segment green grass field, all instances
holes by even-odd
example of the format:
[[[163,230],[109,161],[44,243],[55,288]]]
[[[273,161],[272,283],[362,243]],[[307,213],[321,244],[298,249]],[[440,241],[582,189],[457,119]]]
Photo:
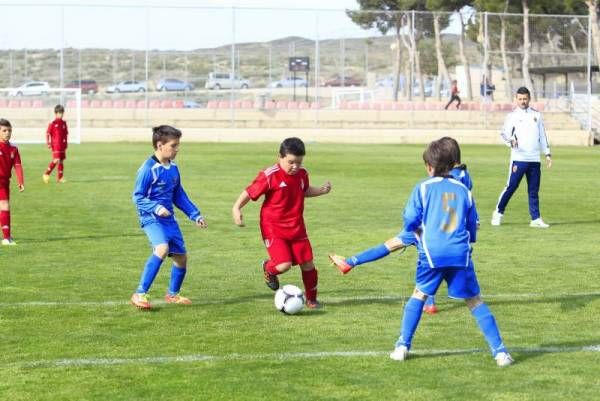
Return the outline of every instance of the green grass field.
[[[13,235],[19,246],[0,248],[0,400],[446,400],[597,400],[599,392],[600,340],[598,328],[600,301],[598,258],[600,235],[598,148],[553,148],[555,166],[542,172],[541,212],[551,229],[529,229],[524,183],[509,205],[502,227],[491,227],[488,221],[507,176],[508,150],[501,146],[463,146],[463,157],[474,179],[474,193],[483,223],[473,257],[484,297],[496,316],[505,341],[518,363],[505,369],[497,368],[473,319],[463,303],[446,299],[444,287],[438,295],[440,314],[424,316],[415,337],[411,359],[401,364],[387,358],[397,337],[403,305],[414,284],[415,249],[363,266],[344,277],[327,264],[328,251],[347,255],[382,242],[400,231],[402,208],[414,184],[426,175],[421,160],[422,146],[331,145],[308,143],[305,164],[315,185],[331,179],[334,190],[327,196],[307,200],[305,215],[320,274],[320,298],[325,308],[288,317],[274,310],[271,291],[263,284],[259,262],[266,256],[258,232],[258,203],[249,204],[244,210],[247,228],[234,227],[230,212],[232,203],[257,172],[275,161],[277,144],[186,144],[185,139],[178,159],[187,193],[199,205],[210,227],[201,231],[179,215],[190,256],[190,270],[182,291],[195,302],[189,308],[158,303],[152,312],[140,312],[127,304],[150,250],[145,236],[139,228],[131,194],[136,170],[152,149],[146,144],[88,144],[70,147],[66,168],[67,185],[43,184],[40,177],[50,157],[43,145],[20,146],[26,177],[26,191],[20,194],[12,187]],[[171,266],[165,263],[150,293],[155,301],[163,298]],[[282,282],[301,286],[300,272],[296,268],[281,277]]]

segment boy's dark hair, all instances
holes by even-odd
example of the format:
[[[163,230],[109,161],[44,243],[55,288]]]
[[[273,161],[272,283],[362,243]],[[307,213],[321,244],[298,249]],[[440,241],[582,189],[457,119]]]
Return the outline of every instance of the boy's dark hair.
[[[280,145],[279,154],[282,158],[289,154],[296,156],[305,156],[305,146],[303,142],[300,138],[295,137],[291,137],[284,140]]]
[[[64,113],[64,108],[61,104],[57,104],[54,109],[54,113],[56,114],[57,113]]]
[[[517,89],[516,94],[525,94],[529,96],[527,97],[531,97],[531,96],[530,92],[527,87],[522,86]]]
[[[12,126],[10,122],[6,119],[2,118],[0,118],[0,126],[2,126],[12,128]]]
[[[443,137],[439,140],[445,142],[449,147],[453,161],[454,164],[461,164],[461,153],[460,148],[458,143],[454,138],[450,137]]]
[[[180,130],[168,125],[160,125],[152,128],[153,135],[152,136],[152,141],[154,149],[158,149],[157,148],[158,141],[163,144],[173,139],[177,139],[181,137],[182,133]]]
[[[430,143],[423,154],[423,161],[434,168],[434,176],[446,176],[450,172],[454,165],[454,162],[451,153],[451,147],[447,141],[437,140]]]

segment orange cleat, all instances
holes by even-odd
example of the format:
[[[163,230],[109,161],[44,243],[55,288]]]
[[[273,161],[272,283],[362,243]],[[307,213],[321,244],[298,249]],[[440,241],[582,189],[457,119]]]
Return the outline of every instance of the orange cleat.
[[[429,304],[431,305],[426,305],[422,308],[424,312],[432,315],[437,313],[438,311],[438,310],[435,304]]]
[[[178,295],[180,294],[172,295],[168,293],[165,296],[165,300],[167,304],[169,304],[191,305],[192,301],[188,298]]]
[[[331,262],[331,264],[335,266],[342,274],[346,274],[351,271],[353,267],[347,263],[344,257],[336,254],[331,254],[328,256]]]
[[[322,308],[322,304],[316,300],[306,300],[306,307],[309,309],[317,310]]]
[[[140,309],[147,310],[151,309],[151,305],[148,299],[147,294],[143,293],[134,293],[131,298],[130,302],[135,306]]]

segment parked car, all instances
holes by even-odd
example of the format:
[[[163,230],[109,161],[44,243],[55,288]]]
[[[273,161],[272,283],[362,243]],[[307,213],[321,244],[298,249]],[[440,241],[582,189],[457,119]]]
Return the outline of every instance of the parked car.
[[[177,79],[170,78],[161,79],[157,84],[155,89],[158,91],[189,91],[193,89],[193,85],[191,83]]]
[[[128,80],[126,81],[122,81],[114,85],[107,87],[106,90],[107,93],[136,92],[145,92],[147,89],[145,82],[132,80]]]
[[[48,82],[42,81],[29,81],[14,89],[9,92],[9,96],[33,96],[46,95],[50,87]]]
[[[83,79],[81,80],[75,80],[70,82],[65,85],[66,88],[81,88],[81,93],[94,94],[98,92],[98,85],[96,81],[91,79]]]
[[[250,82],[246,79],[236,76],[232,78],[230,73],[209,73],[205,86],[206,89],[212,89],[216,90],[225,89],[231,89],[232,87],[235,89],[246,89],[250,87]]]
[[[308,83],[306,79],[299,77],[287,77],[289,78],[284,78],[280,80],[272,82],[269,86],[273,88],[277,88],[296,87],[307,87]]]
[[[329,87],[340,87],[345,86],[343,87],[354,86],[362,86],[363,82],[360,80],[356,78],[350,77],[344,77],[343,80],[341,76],[337,76],[325,81],[322,86]]]

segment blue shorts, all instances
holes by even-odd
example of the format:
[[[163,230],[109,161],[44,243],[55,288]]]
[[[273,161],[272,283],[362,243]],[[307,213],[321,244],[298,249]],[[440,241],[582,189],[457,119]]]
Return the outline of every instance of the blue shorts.
[[[187,254],[185,245],[181,231],[176,221],[168,221],[164,222],[154,221],[143,226],[142,228],[146,234],[153,248],[161,244],[168,244],[169,250],[169,257],[173,254]]]
[[[477,279],[472,260],[470,260],[467,268],[431,268],[427,266],[423,266],[420,261],[417,262],[416,277],[416,288],[422,292],[429,296],[435,295],[442,281],[446,281],[448,288],[448,295],[450,298],[465,299],[474,297],[480,295],[480,288]]]

